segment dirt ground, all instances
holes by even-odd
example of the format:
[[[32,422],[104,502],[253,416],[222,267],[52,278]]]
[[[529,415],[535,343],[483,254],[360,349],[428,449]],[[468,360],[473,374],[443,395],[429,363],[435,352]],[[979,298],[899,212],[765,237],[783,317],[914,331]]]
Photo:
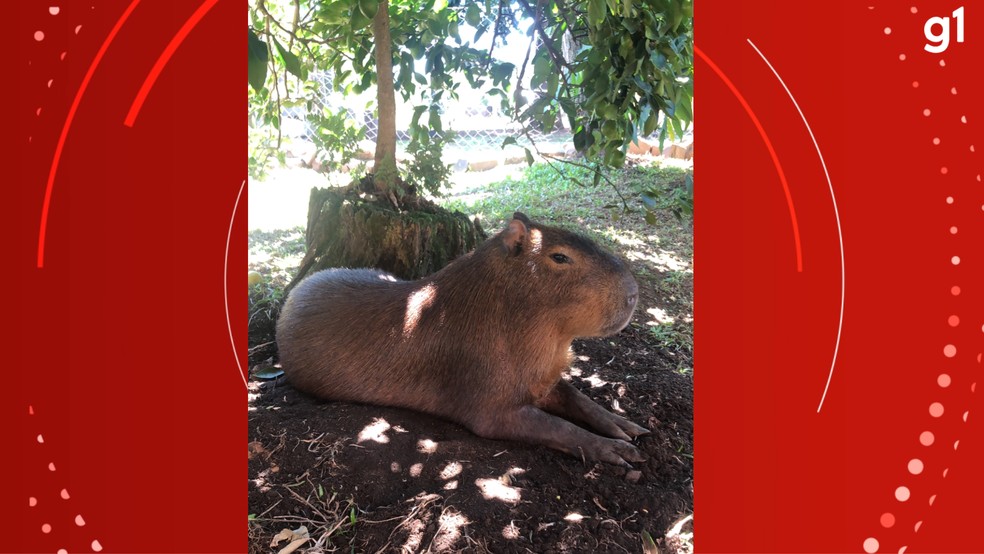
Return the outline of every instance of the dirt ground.
[[[363,552],[391,551],[562,552],[642,552],[646,531],[662,552],[689,552],[689,544],[667,544],[666,533],[693,510],[692,461],[692,378],[675,370],[677,359],[667,359],[645,329],[632,325],[614,337],[575,342],[577,361],[571,369],[571,382],[597,402],[653,430],[636,441],[649,460],[636,466],[639,480],[622,468],[605,464],[588,464],[547,448],[479,438],[457,424],[405,410],[319,401],[294,390],[282,379],[252,382],[249,421],[249,496],[251,552],[276,552],[289,541],[270,547],[273,536],[285,529],[305,526],[311,538],[299,552],[338,551]]]

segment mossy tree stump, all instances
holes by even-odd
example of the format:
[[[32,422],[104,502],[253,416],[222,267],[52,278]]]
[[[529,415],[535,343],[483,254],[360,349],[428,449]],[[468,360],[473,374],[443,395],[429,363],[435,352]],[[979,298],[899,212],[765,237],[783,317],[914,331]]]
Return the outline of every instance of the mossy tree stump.
[[[362,198],[352,189],[312,189],[309,204],[306,238],[307,252],[295,277],[287,287],[288,291],[310,273],[323,269],[337,267],[361,268],[365,267],[382,269],[402,279],[418,279],[435,272],[457,257],[471,251],[486,237],[480,225],[459,212],[452,213],[424,199],[416,199],[412,208],[398,211],[390,205]]]

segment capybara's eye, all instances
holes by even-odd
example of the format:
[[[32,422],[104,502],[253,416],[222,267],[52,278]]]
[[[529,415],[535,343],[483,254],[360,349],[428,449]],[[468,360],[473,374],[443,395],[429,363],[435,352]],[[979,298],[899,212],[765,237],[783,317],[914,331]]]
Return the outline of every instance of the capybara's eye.
[[[570,263],[571,262],[570,258],[563,254],[559,253],[555,253],[551,255],[551,259],[557,263],[560,264]]]

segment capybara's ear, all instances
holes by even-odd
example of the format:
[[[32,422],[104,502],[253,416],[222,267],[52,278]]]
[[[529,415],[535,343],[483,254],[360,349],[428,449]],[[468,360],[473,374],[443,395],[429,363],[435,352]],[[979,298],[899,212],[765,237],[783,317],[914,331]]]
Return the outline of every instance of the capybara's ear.
[[[518,218],[513,218],[501,235],[502,245],[505,251],[511,255],[517,255],[522,252],[524,242],[528,233],[528,229],[525,222]]]
[[[518,211],[514,213],[513,218],[519,220],[524,223],[528,227],[532,225],[532,224],[528,217],[523,213]]]

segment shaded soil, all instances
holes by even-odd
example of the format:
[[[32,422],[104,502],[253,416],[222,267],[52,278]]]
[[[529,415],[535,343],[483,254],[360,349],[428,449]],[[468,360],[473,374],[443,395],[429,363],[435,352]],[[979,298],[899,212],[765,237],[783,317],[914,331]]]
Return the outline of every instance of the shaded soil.
[[[689,522],[681,535],[665,537],[676,522],[693,513],[693,479],[692,373],[680,370],[680,352],[668,352],[645,326],[635,323],[611,338],[574,342],[577,358],[568,376],[577,387],[605,407],[651,429],[653,433],[635,441],[649,460],[635,465],[640,474],[606,464],[590,464],[544,447],[479,438],[457,424],[407,410],[320,401],[296,391],[282,378],[250,382],[249,552],[277,552],[287,541],[271,546],[272,538],[283,530],[305,527],[311,537],[296,552],[415,552],[438,551],[498,552],[643,552],[645,538],[650,535],[661,552],[692,552]]]

